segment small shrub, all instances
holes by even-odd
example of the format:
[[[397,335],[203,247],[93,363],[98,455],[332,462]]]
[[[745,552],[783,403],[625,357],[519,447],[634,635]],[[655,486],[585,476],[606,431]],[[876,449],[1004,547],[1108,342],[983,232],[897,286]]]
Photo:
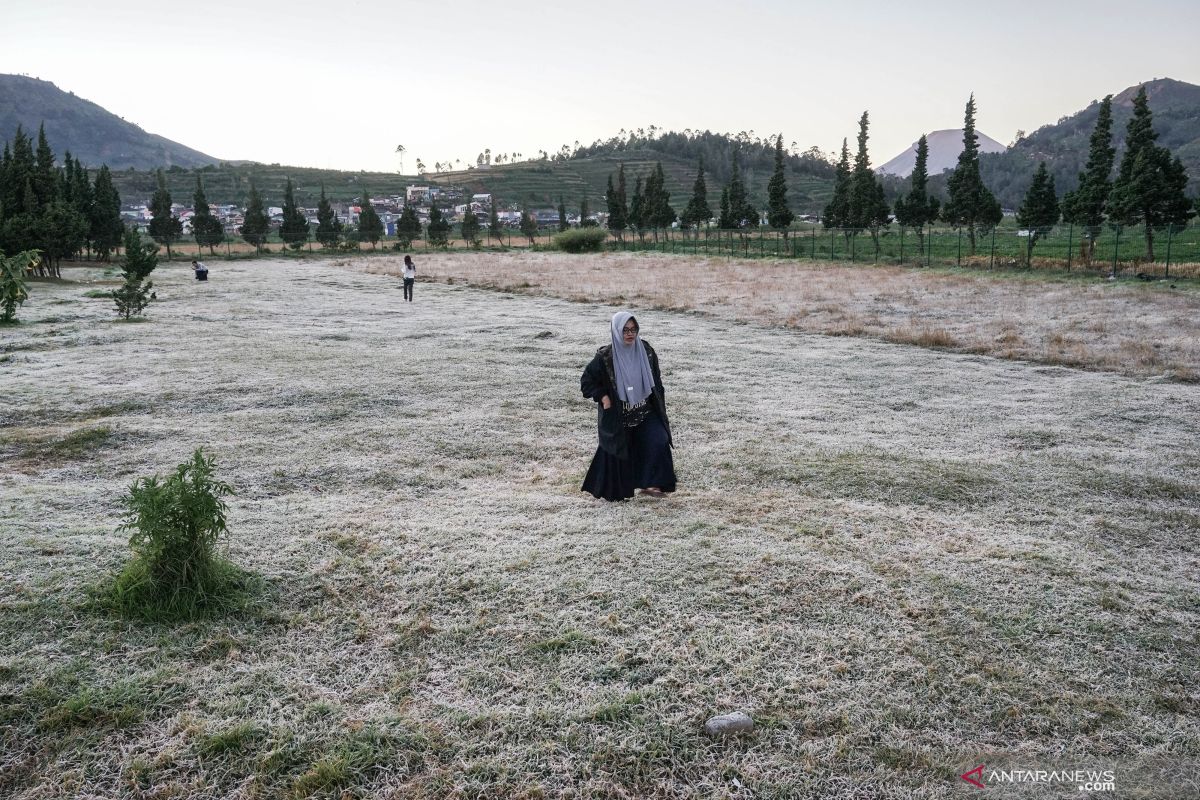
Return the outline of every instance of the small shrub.
[[[127,320],[141,313],[157,295],[153,291],[153,283],[147,279],[149,275],[156,267],[158,247],[152,244],[142,245],[138,232],[131,230],[126,232],[124,243],[125,255],[122,265],[124,280],[122,287],[111,292],[119,316]]]
[[[607,237],[607,232],[601,228],[580,228],[565,231],[554,236],[552,241],[555,248],[568,253],[600,252]]]
[[[37,261],[39,251],[33,250],[18,253],[8,258],[0,250],[0,319],[0,323],[9,323],[14,322],[17,307],[23,304],[28,297],[26,286],[26,273],[28,268]]]
[[[120,610],[132,616],[155,619],[190,619],[236,608],[243,594],[247,576],[215,553],[218,540],[227,533],[225,497],[234,493],[233,487],[215,478],[216,463],[199,449],[165,479],[155,476],[136,480],[123,500],[126,507],[125,520],[118,530],[132,530],[130,544],[135,556],[118,577],[112,590],[113,600]]]

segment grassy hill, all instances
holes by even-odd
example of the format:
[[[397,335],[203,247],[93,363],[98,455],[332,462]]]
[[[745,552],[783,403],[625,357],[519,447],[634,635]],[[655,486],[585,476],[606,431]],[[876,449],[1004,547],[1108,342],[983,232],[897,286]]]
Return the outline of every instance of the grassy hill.
[[[1045,160],[1060,194],[1077,186],[1079,173],[1086,163],[1089,139],[1099,113],[1099,102],[1095,99],[1088,107],[1053,124],[1044,126],[1018,141],[1006,153],[981,155],[981,171],[985,181],[1006,208],[1018,208],[1039,161]],[[1145,84],[1159,145],[1167,147],[1184,162],[1190,177],[1188,192],[1194,194],[1200,191],[1200,86],[1170,79],[1158,79]],[[1125,129],[1132,114],[1133,99],[1141,84],[1126,89],[1113,96],[1113,129],[1118,165],[1124,150]]]
[[[28,133],[35,136],[43,121],[48,141],[59,158],[67,151],[88,166],[109,165],[110,169],[121,170],[131,167],[145,169],[177,165],[188,167],[217,163],[217,159],[162,137],[147,132],[93,103],[63,91],[50,82],[18,75],[0,75],[0,137],[11,142],[19,124]]]
[[[209,203],[245,203],[251,179],[270,204],[280,203],[288,177],[296,187],[297,202],[304,206],[315,206],[323,184],[332,201],[347,201],[359,197],[364,185],[373,197],[403,194],[405,187],[413,184],[459,187],[471,192],[491,192],[501,203],[537,207],[556,205],[560,194],[568,207],[575,209],[586,195],[592,210],[602,210],[607,180],[624,162],[630,196],[637,176],[646,174],[661,160],[673,205],[680,211],[689,200],[696,175],[696,163],[647,149],[587,157],[497,165],[486,168],[418,176],[376,172],[352,172],[263,164],[211,165],[196,169],[174,167],[166,173],[174,201],[189,203],[198,177],[202,177]],[[833,180],[794,171],[789,176],[789,195],[792,207],[799,213],[816,213],[829,199]],[[114,173],[114,181],[125,203],[147,201],[155,189],[155,173],[147,170],[124,170]],[[770,170],[750,166],[743,174],[752,197],[764,207]],[[715,213],[719,204],[721,183],[710,175],[707,181],[709,202]]]

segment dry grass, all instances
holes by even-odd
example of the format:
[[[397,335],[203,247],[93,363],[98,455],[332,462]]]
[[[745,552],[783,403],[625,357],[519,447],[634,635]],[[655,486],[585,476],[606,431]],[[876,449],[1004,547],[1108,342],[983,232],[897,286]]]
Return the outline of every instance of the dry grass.
[[[707,316],[649,310],[627,297],[663,358],[682,488],[671,500],[602,505],[577,492],[594,444],[594,411],[577,393],[581,367],[605,337],[612,307],[420,282],[415,303],[402,304],[398,281],[315,263],[245,262],[223,265],[206,285],[191,281],[185,265],[155,273],[160,300],[142,326],[115,325],[109,308],[70,284],[40,287],[6,338],[1,429],[9,441],[33,442],[20,470],[0,473],[0,796],[25,799],[90,797],[701,798],[956,798],[959,774],[995,752],[1033,768],[1168,757],[1194,776],[1200,753],[1200,479],[1200,402],[1195,387],[848,338],[813,336]],[[134,625],[96,611],[87,592],[126,559],[117,499],[134,477],[170,468],[203,443],[239,492],[230,505],[230,559],[262,575],[268,587],[255,609],[235,618],[171,627]],[[746,740],[711,742],[699,733],[706,716],[741,708],[753,714],[760,729]],[[1174,787],[1118,770],[1119,797]],[[936,344],[959,329],[934,319],[911,332]],[[1003,318],[1014,348],[1030,338],[1016,309]],[[841,322],[869,328],[884,311],[862,311]],[[110,431],[101,448],[52,443],[87,441],[99,427]]]
[[[788,261],[708,259],[648,253],[581,257],[547,253],[499,253],[485,258],[452,253],[417,255],[421,276],[426,279],[588,302],[703,313],[715,317],[832,335],[862,337],[1139,376],[1159,376],[1193,382],[1200,371],[1200,287],[1190,284],[1109,282],[1098,276],[1068,278],[1035,273],[949,273],[945,271]],[[352,261],[358,268],[390,274],[399,273],[400,257]]]

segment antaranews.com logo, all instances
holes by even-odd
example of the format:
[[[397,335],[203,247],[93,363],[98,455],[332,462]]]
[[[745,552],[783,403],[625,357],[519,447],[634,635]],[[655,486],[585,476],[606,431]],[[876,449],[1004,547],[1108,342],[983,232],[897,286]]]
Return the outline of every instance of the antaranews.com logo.
[[[980,764],[972,769],[959,775],[962,780],[979,789],[1007,786],[1052,785],[1074,786],[1080,792],[1116,792],[1116,775],[1113,769],[1025,769],[1008,767],[990,768],[985,764]]]

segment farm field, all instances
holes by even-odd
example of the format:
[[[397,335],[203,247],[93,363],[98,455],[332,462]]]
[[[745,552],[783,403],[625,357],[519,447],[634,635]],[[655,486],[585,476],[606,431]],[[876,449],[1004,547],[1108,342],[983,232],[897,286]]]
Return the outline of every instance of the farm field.
[[[634,306],[701,313],[714,318],[837,336],[862,337],[990,356],[1194,382],[1200,380],[1200,285],[1194,281],[1108,282],[1103,276],[1038,272],[929,269],[791,260],[706,258],[652,253],[608,253],[588,259],[552,253],[513,252],[479,258],[470,253],[416,254],[420,275],[427,279],[584,302],[623,302]],[[369,271],[398,276],[403,258],[339,259],[338,263]]]
[[[214,262],[209,283],[195,283],[183,262],[153,273],[158,298],[142,323],[116,323],[101,269],[66,268],[67,282],[36,284],[17,325],[0,331],[0,797],[22,798],[130,797],[661,798],[956,798],[972,790],[958,775],[984,762],[1034,769],[1115,769],[1118,797],[1190,797],[1200,766],[1200,397],[1196,385],[1196,292],[1145,286],[995,281],[920,271],[715,262],[617,254],[579,259],[533,254],[419,256],[415,303],[405,304],[387,257]],[[229,558],[262,578],[252,607],[228,618],[172,626],[108,616],[91,598],[129,557],[119,498],[136,477],[170,470],[203,444],[231,484]],[[595,446],[595,412],[578,391],[579,372],[607,335],[613,303],[629,303],[662,359],[681,490],[671,498],[604,505],[577,491]],[[700,730],[711,714],[746,710],[759,725],[751,736],[711,741]],[[998,796],[1085,796],[1072,785]],[[1064,367],[1056,345],[1089,370]]]

